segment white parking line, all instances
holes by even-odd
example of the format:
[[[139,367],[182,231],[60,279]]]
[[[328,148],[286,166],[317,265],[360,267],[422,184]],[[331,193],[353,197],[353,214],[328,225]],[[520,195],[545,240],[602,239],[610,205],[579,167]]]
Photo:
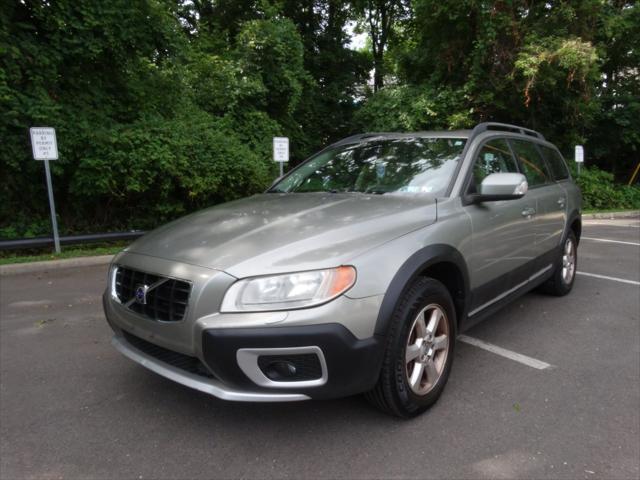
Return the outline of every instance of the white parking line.
[[[622,244],[627,245],[640,246],[640,243],[636,242],[631,242],[615,240],[606,239],[582,236],[580,240],[587,240],[599,242],[611,243]]]
[[[576,273],[579,275],[587,276],[602,279],[624,283],[634,285],[640,285],[640,282],[621,278],[608,276],[597,274],[578,271]]]
[[[518,362],[535,369],[544,370],[554,367],[552,365],[536,359],[489,343],[466,335],[459,335],[458,340],[485,350],[509,359]]]

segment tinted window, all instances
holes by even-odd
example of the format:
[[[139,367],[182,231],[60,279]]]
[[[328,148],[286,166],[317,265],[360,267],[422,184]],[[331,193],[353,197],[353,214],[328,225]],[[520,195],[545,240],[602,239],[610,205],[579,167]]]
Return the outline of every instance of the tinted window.
[[[476,157],[473,170],[473,178],[476,186],[480,185],[486,176],[495,173],[514,173],[518,172],[517,165],[505,140],[503,139],[497,139],[489,141],[483,145]]]
[[[461,138],[418,138],[385,139],[341,146],[327,150],[312,158],[275,185],[270,191],[275,192],[354,192],[384,194],[389,193],[429,193],[435,195],[442,195],[449,184],[465,144],[466,140]]]
[[[533,143],[526,141],[509,139],[510,142],[519,161],[520,165],[530,187],[547,183],[551,181],[546,165],[537,148]]]
[[[552,175],[555,180],[561,180],[569,178],[569,173],[565,163],[562,157],[558,151],[552,148],[544,146],[540,146],[541,149],[549,167]]]

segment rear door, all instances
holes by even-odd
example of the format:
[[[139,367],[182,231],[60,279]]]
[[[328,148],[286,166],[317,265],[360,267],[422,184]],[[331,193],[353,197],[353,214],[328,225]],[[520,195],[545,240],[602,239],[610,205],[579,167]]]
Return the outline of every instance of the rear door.
[[[473,297],[470,316],[492,303],[498,296],[526,280],[532,272],[535,249],[534,213],[536,204],[528,193],[520,199],[490,202],[470,205],[464,207],[471,220],[473,230],[472,245],[472,255],[468,262]],[[495,138],[484,142],[478,149],[475,155],[470,179],[466,190],[467,194],[477,193],[479,185],[487,175],[500,172],[519,173],[519,167],[505,139]]]
[[[556,249],[560,244],[565,224],[567,196],[566,191],[559,185],[555,181],[552,173],[541,153],[540,145],[530,141],[518,139],[510,139],[509,141],[518,160],[519,165],[529,184],[529,192],[536,203],[535,222],[535,255],[537,259],[536,273],[548,268],[555,257]]]
[[[566,226],[568,216],[568,207],[567,190],[570,185],[571,179],[568,168],[560,152],[554,147],[543,145],[538,145],[543,156],[544,157],[555,182],[560,186],[562,192],[556,201],[560,210],[563,211],[563,219]]]

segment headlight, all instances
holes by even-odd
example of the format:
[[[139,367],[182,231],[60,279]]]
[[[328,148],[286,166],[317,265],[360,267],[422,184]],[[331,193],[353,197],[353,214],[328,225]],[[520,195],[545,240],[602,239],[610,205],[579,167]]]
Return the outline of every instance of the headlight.
[[[346,291],[354,284],[356,277],[355,268],[350,266],[342,266],[333,269],[319,270],[271,276],[257,277],[240,280],[232,285],[227,291],[223,299],[221,311],[224,312],[284,310],[308,307],[324,303],[340,295]]]

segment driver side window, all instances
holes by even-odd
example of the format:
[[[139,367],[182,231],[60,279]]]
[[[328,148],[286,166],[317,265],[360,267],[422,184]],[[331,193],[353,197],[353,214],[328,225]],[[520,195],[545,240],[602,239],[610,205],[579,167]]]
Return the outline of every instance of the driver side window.
[[[507,142],[503,139],[495,139],[487,142],[481,148],[476,157],[473,168],[473,172],[472,183],[470,187],[471,193],[477,192],[479,186],[487,175],[495,173],[518,173],[517,163],[512,155]]]

